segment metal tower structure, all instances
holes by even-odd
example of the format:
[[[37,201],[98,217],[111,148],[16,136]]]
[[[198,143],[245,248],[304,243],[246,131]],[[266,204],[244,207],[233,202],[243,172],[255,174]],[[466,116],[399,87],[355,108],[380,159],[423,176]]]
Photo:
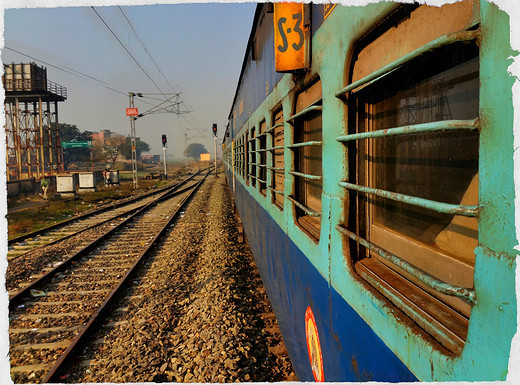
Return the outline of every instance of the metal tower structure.
[[[65,101],[67,97],[67,92],[66,88],[48,80],[46,68],[38,66],[34,63],[4,64],[4,75],[2,79],[5,92],[6,140],[6,154],[7,180],[19,180],[33,177],[40,178],[46,175],[52,175],[62,171],[62,152],[58,128],[58,102]]]

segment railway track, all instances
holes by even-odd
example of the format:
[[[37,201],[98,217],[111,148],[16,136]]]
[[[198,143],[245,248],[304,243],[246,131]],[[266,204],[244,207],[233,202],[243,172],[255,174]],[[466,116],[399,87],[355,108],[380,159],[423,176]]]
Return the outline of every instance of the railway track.
[[[115,218],[122,214],[136,210],[154,200],[156,196],[172,190],[172,185],[160,189],[143,194],[111,204],[103,206],[97,209],[62,222],[8,240],[8,250],[7,259],[11,260],[29,253],[33,250],[62,241],[72,236]],[[174,185],[173,188],[178,188],[202,171],[199,172]]]
[[[69,355],[85,344],[86,339],[95,328],[110,303],[125,286],[135,269],[146,256],[151,247],[157,242],[164,231],[184,209],[192,196],[208,174],[196,176],[182,188],[167,192],[137,210],[111,229],[26,287],[11,296],[9,305],[11,374],[14,382],[50,382],[59,380],[56,376],[61,365],[66,362]]]
[[[172,192],[180,188],[203,171],[198,172],[175,184],[156,191],[138,196],[113,205],[106,206],[76,218],[68,220],[11,240],[8,253],[8,267],[6,285],[10,295],[48,272],[95,239],[115,226],[143,207],[161,196]]]

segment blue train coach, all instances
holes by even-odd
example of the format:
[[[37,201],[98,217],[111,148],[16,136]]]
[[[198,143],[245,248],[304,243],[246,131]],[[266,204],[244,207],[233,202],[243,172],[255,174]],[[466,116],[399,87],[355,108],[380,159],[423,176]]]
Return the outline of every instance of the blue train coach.
[[[258,4],[222,146],[226,173],[248,240],[274,309],[298,378],[302,381],[407,381],[506,380],[512,339],[516,331],[517,301],[515,290],[516,248],[512,86],[515,79],[507,72],[511,59],[509,16],[489,1],[468,0],[439,7],[415,4],[380,3],[357,7],[323,4],[277,3]]]

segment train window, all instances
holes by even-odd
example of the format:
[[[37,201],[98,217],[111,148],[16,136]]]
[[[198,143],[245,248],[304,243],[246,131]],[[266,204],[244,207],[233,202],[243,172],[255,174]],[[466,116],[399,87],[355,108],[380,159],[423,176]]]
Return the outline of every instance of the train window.
[[[240,176],[244,177],[244,138],[242,135],[240,138],[238,150],[238,165],[240,172]]]
[[[243,134],[241,138],[240,151],[240,159],[241,175],[244,179],[245,177],[245,155],[244,148],[245,150],[244,140],[244,136]]]
[[[248,161],[249,153],[249,134],[246,130],[244,146],[245,144],[244,151],[244,163],[246,184],[249,185],[249,159]]]
[[[265,196],[267,188],[267,174],[266,170],[267,164],[266,160],[267,158],[267,152],[266,145],[267,141],[266,130],[266,122],[264,121],[259,125],[258,146],[258,156],[259,166],[258,168],[259,172],[258,176],[259,188],[261,194]]]
[[[237,163],[238,173],[241,177],[242,173],[242,166],[241,162],[242,148],[242,138],[239,138],[238,142],[237,151]]]
[[[479,73],[478,46],[469,40],[445,45],[395,66],[384,74],[349,91],[349,134],[339,138],[349,148],[349,180],[339,183],[349,190],[348,224],[336,228],[350,238],[351,254],[355,256],[355,270],[449,350],[459,354],[465,341],[473,297],[474,250],[478,243],[478,214],[479,90]]]
[[[322,182],[322,149],[321,144],[322,136],[321,99],[322,95],[321,88],[321,82],[317,81],[298,95],[296,100],[295,115],[287,120],[294,125],[294,140],[292,145],[288,145],[294,152],[294,169],[290,171],[294,178],[294,196],[288,199],[295,205],[297,223],[315,238],[319,239],[321,227],[321,204]]]
[[[272,145],[272,163],[271,174],[273,197],[273,203],[281,209],[283,209],[284,195],[284,168],[285,164],[284,159],[284,134],[283,111],[284,110],[280,109],[273,114],[273,125],[270,132],[272,139],[271,141]]]
[[[240,175],[241,175],[241,165],[240,161],[241,155],[241,138],[238,138],[237,143],[236,160],[237,170],[237,174]]]
[[[235,140],[233,143],[234,150],[232,156],[233,154],[233,172],[236,173],[237,171],[237,156],[238,144],[238,140]]]
[[[252,187],[256,187],[256,179],[257,172],[256,174],[257,158],[256,145],[255,128],[252,128],[251,133],[249,158],[251,183]]]

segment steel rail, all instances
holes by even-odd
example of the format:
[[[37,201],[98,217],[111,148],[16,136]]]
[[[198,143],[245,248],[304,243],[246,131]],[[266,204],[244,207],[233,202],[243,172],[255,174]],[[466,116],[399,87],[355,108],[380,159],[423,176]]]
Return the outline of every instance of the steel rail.
[[[42,284],[51,278],[54,274],[64,270],[70,266],[75,261],[80,258],[83,254],[87,253],[109,237],[118,230],[122,228],[129,222],[142,212],[146,210],[150,207],[159,203],[164,200],[183,193],[194,187],[193,186],[180,190],[172,191],[167,195],[163,195],[155,200],[138,209],[123,221],[106,232],[88,244],[80,250],[36,280],[12,295],[9,299],[9,310],[13,310],[25,296],[29,295],[31,290]]]
[[[8,240],[8,246],[42,234],[68,225],[73,222],[83,219],[117,208],[139,201],[172,188],[172,186],[168,186],[158,190],[143,194],[133,198],[104,206],[90,212],[81,214],[75,217],[37,230],[14,238]],[[174,186],[185,183],[197,175],[204,170],[200,170],[185,180],[180,182]],[[66,239],[67,238],[62,238],[59,240]]]
[[[106,223],[120,218],[127,215],[130,215],[144,206],[138,206],[138,207],[131,209],[101,221],[92,224],[80,230],[39,246],[37,246],[21,254],[8,258],[8,261],[14,261],[33,252],[66,240],[72,237],[102,225]],[[68,225],[64,222],[70,222],[78,221],[85,218],[85,217],[92,216],[111,210],[115,210],[126,205],[132,204],[140,200],[143,200],[156,194],[160,194],[166,192],[174,191],[185,184],[199,174],[204,170],[199,170],[199,171],[182,181],[172,186],[168,186],[152,193],[147,193],[145,197],[141,196],[129,201],[122,202],[119,205],[105,208],[105,207],[100,211],[93,212],[88,215],[83,218],[79,218],[77,217],[67,221],[59,223],[65,228]]]
[[[101,306],[93,314],[90,319],[85,325],[79,333],[42,380],[43,383],[57,381],[60,369],[67,365],[67,359],[76,351],[85,344],[87,337],[94,331],[94,327],[99,323],[102,316],[106,313],[109,304],[111,304],[129,281],[136,269],[141,263],[144,258],[148,256],[149,252],[158,242],[166,230],[174,220],[178,217],[180,213],[195,194],[195,193],[211,172],[211,169],[197,185],[192,186],[193,190],[189,195],[185,197],[179,206],[171,217],[137,259],[134,264],[127,272],[114,289],[110,292]],[[168,198],[161,197],[160,200],[164,200]]]

